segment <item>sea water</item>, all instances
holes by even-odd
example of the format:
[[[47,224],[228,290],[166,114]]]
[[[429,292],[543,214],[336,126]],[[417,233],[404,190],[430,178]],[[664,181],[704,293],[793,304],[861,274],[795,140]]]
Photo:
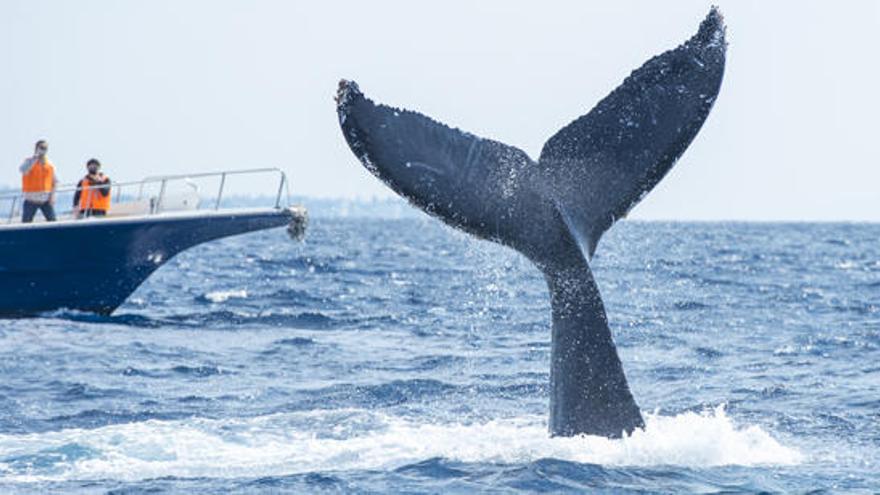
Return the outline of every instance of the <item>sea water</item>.
[[[174,258],[149,279],[112,317],[60,311],[28,319],[0,320],[0,492],[229,493],[325,492],[420,493],[627,492],[880,491],[880,224],[620,223],[602,239],[593,266],[632,391],[646,416],[646,428],[618,441],[597,437],[549,438],[547,431],[550,309],[543,277],[528,261],[508,249],[460,234],[427,217],[403,219],[314,218],[304,244],[291,243],[280,228],[199,246]]]

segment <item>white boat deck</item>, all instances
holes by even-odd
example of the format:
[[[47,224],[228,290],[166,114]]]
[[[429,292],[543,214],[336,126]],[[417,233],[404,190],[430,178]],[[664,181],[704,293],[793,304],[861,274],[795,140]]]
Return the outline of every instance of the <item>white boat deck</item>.
[[[76,186],[61,186],[56,191],[55,207],[57,220],[53,222],[46,222],[41,212],[37,212],[33,222],[25,224],[21,222],[22,196],[20,192],[0,194],[0,230],[31,228],[57,228],[68,227],[74,224],[89,225],[95,222],[121,222],[142,221],[148,218],[158,221],[188,217],[204,217],[241,214],[250,212],[285,209],[292,217],[305,219],[306,212],[303,206],[290,206],[288,178],[282,170],[275,168],[260,168],[192,174],[171,175],[150,177],[135,182],[112,183],[111,206],[106,216],[100,217],[77,218],[73,211],[72,199],[77,190]],[[224,195],[232,177],[259,176],[277,176],[277,188],[272,188],[273,200],[262,201],[266,205],[258,207],[236,208],[224,207]],[[216,188],[210,195],[204,194],[204,185],[213,181]]]

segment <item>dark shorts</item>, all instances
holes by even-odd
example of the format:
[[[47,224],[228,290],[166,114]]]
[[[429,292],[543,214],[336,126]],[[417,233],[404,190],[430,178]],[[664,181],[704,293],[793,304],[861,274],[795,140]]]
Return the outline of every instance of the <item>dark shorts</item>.
[[[56,220],[56,217],[53,205],[47,201],[42,203],[25,200],[22,207],[22,223],[31,223],[33,220],[37,211],[40,210],[47,221],[51,222]]]

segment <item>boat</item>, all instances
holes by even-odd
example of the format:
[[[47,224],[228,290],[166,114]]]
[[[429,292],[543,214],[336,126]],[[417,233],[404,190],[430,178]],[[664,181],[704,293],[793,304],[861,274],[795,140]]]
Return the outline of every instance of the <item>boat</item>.
[[[306,209],[300,205],[290,205],[289,182],[285,173],[276,167],[203,173],[155,176],[132,182],[112,184],[111,207],[105,217],[77,218],[73,211],[59,211],[57,222],[20,223],[21,193],[0,194],[0,208],[8,207],[7,217],[0,217],[0,317],[19,317],[66,309],[109,315],[121,305],[152,273],[179,253],[199,244],[244,233],[285,226],[292,237],[301,238],[304,234],[308,219]],[[267,174],[278,177],[277,189],[273,189],[274,203],[264,206],[232,207],[236,200],[225,193],[232,181],[264,180]],[[76,186],[60,186],[56,192],[56,208],[71,203]],[[207,182],[218,187],[211,195],[204,195],[202,186]]]

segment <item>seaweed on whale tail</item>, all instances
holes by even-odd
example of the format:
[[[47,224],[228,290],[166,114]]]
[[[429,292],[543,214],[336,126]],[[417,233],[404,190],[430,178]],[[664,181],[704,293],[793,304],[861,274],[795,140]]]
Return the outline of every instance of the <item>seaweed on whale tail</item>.
[[[583,434],[617,437],[644,426],[642,415],[632,395],[612,338],[600,293],[589,266],[602,234],[624,216],[664,177],[698,133],[719,93],[725,65],[725,29],[721,13],[713,7],[694,36],[678,47],[650,59],[590,111],[564,127],[546,142],[537,162],[517,148],[452,128],[418,113],[374,103],[364,95],[354,81],[340,81],[336,100],[339,122],[348,145],[365,167],[401,196],[444,222],[478,237],[506,245],[526,255],[543,273],[551,295],[552,325],[549,428],[552,436],[569,436]]]

